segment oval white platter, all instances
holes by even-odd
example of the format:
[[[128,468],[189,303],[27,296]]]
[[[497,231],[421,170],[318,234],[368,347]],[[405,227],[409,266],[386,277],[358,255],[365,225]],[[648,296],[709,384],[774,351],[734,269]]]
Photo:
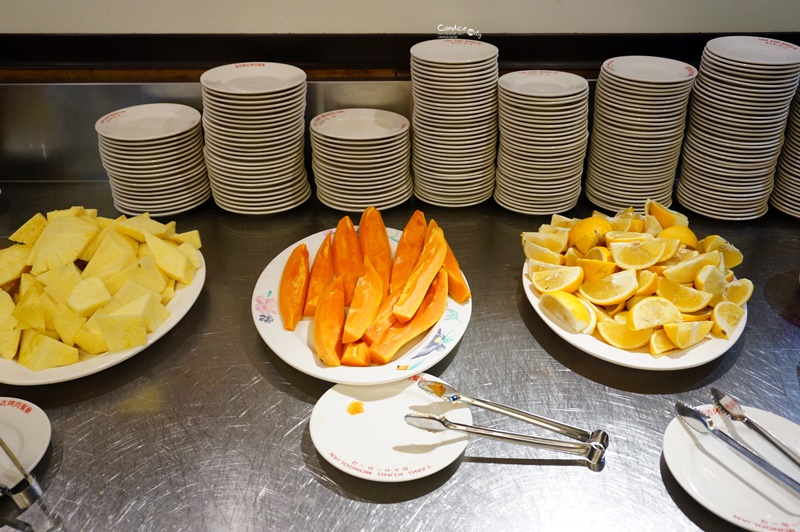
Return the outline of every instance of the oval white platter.
[[[551,329],[564,340],[581,350],[598,358],[617,365],[644,370],[667,371],[687,369],[705,364],[721,356],[733,346],[741,335],[746,325],[747,313],[729,340],[709,336],[696,345],[686,349],[671,351],[657,357],[650,355],[647,347],[629,351],[617,348],[605,343],[591,335],[571,332],[556,318],[540,307],[538,295],[527,276],[527,261],[523,267],[522,282],[527,297],[536,312]]]
[[[51,384],[73,380],[96,373],[116,365],[132,357],[153,344],[178,324],[195,303],[205,283],[206,271],[204,258],[203,263],[197,270],[191,284],[176,290],[175,295],[166,306],[171,314],[158,329],[149,334],[145,345],[119,351],[93,355],[80,351],[80,361],[71,365],[37,371],[33,371],[12,360],[0,359],[0,383],[23,386]]]
[[[460,305],[449,297],[444,315],[431,329],[408,344],[386,365],[374,365],[367,367],[327,366],[322,363],[312,348],[313,320],[304,316],[293,332],[285,329],[278,311],[278,289],[282,272],[288,258],[294,248],[301,244],[306,244],[311,262],[326,235],[335,230],[327,229],[309,236],[288,247],[274,258],[263,271],[256,283],[251,303],[253,319],[258,332],[272,351],[287,364],[308,375],[330,382],[357,385],[371,385],[392,382],[423,372],[444,358],[460,340],[465,331],[471,315],[472,299]],[[402,234],[401,230],[386,228],[393,254]]]

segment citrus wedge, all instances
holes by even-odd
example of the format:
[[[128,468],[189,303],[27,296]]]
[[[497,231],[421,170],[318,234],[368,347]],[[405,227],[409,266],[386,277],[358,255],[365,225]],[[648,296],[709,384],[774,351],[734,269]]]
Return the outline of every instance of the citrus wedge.
[[[584,258],[584,255],[574,247],[570,247],[564,255],[565,261],[565,265],[570,266],[576,266],[578,259]]]
[[[557,253],[561,253],[567,250],[568,233],[566,230],[553,233],[535,232],[524,232],[521,234],[523,245],[527,242],[530,242],[546,248]]]
[[[593,303],[604,306],[622,304],[638,289],[638,282],[634,270],[627,269],[606,276],[595,281],[584,283],[579,289],[580,293]]]
[[[689,226],[688,219],[684,214],[672,210],[660,203],[651,199],[647,199],[645,203],[645,215],[653,215],[664,229],[677,225],[682,225]]]
[[[605,246],[595,246],[587,251],[584,258],[592,260],[608,261],[612,261],[610,250]]]
[[[698,321],[694,322],[685,322],[665,324],[663,329],[669,340],[679,349],[685,349],[698,343],[704,339],[709,333],[713,325],[713,321]]]
[[[648,233],[641,232],[619,231],[610,231],[604,234],[606,243],[608,245],[615,242],[641,242],[647,240],[653,240],[654,236]]]
[[[616,263],[609,261],[595,260],[582,258],[576,259],[576,266],[582,268],[584,273],[584,282],[591,282],[616,272],[618,268]]]
[[[593,320],[596,322],[596,317],[584,304],[581,300],[572,294],[560,291],[543,293],[539,300],[541,307],[557,318],[570,332],[580,333],[591,325]]]
[[[543,270],[531,273],[530,278],[533,285],[540,293],[555,291],[562,291],[572,293],[576,291],[582,283],[584,278],[584,272],[583,268],[576,266],[547,270]]]
[[[647,296],[656,293],[661,277],[649,270],[638,270],[637,275],[638,287],[634,295]]]
[[[712,297],[707,304],[714,307],[718,302],[725,300],[727,291],[728,283],[725,279],[724,274],[716,266],[710,265],[705,265],[697,273],[694,279],[694,286],[699,290],[707,292],[712,294]]]
[[[659,262],[664,252],[666,243],[662,240],[654,239],[646,241],[613,242],[609,246],[614,261],[620,268],[638,270],[648,268]]]
[[[630,350],[639,348],[648,344],[653,331],[652,329],[634,331],[628,328],[626,324],[620,323],[612,321],[606,322],[597,322],[596,329],[604,341],[609,344],[620,349]]]
[[[680,322],[682,321],[682,316],[678,308],[672,302],[665,298],[658,296],[649,296],[644,298],[631,307],[628,315],[627,324],[630,329],[635,330],[652,329],[666,324]]]
[[[533,259],[549,263],[560,265],[564,264],[565,258],[562,254],[553,251],[545,247],[539,245],[532,242],[523,240],[523,249],[525,256],[529,259]]]
[[[711,314],[713,325],[711,329],[711,333],[721,338],[729,339],[737,327],[744,317],[745,313],[744,309],[735,303],[724,301],[716,305]]]
[[[734,279],[728,283],[725,296],[726,300],[741,306],[745,305],[752,295],[754,288],[752,281],[743,277],[742,279]]]
[[[685,286],[668,278],[664,278],[659,281],[658,288],[656,293],[674,303],[681,313],[689,313],[698,311],[706,307],[713,297],[712,293]]]
[[[662,230],[657,236],[661,238],[665,238],[678,239],[683,244],[692,249],[697,249],[698,245],[698,240],[696,235],[688,226],[674,225]]]
[[[677,348],[669,339],[663,328],[654,331],[650,337],[649,346],[650,354],[654,356],[659,355],[669,351],[677,349]]]
[[[725,239],[718,235],[710,235],[699,241],[697,249],[702,252],[719,251],[724,255],[726,268],[734,268],[742,263],[743,259],[743,254],[738,249]]]
[[[717,251],[710,251],[712,252],[703,253],[691,259],[679,262],[676,264],[665,269],[663,272],[663,276],[679,283],[690,282],[694,281],[697,274],[703,266],[711,265],[715,267],[719,265],[720,261],[720,253]]]

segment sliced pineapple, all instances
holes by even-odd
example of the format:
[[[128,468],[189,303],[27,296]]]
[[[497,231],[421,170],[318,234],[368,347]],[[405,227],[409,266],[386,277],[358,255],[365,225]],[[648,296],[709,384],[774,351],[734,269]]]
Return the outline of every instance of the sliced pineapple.
[[[42,332],[46,329],[45,322],[45,311],[40,296],[42,292],[39,288],[34,285],[24,293],[21,296],[11,315],[19,321],[19,328],[23,329],[28,328],[32,328]]]
[[[33,245],[29,262],[32,266],[31,271],[34,275],[38,275],[54,267],[75,262],[100,230],[95,223],[72,216],[60,216],[49,222]]]
[[[37,213],[15,231],[9,238],[11,241],[24,244],[33,244],[42,232],[47,224],[47,219],[41,213]]]
[[[75,344],[83,350],[90,354],[99,354],[110,350],[97,323],[97,318],[100,314],[95,312],[83,325],[74,337]]]
[[[95,316],[97,324],[110,351],[116,351],[144,345],[147,343],[147,332],[143,317],[140,315],[113,315],[104,314]]]
[[[189,243],[196,249],[200,250],[202,245],[201,241],[200,234],[198,230],[193,230],[186,232],[178,233],[169,237],[169,240],[173,241],[179,244],[185,243]]]
[[[21,329],[15,327],[5,330],[0,330],[0,357],[9,360],[13,359],[16,356],[21,336]]]
[[[66,304],[69,296],[77,284],[81,282],[81,272],[74,263],[69,263],[52,269],[37,277],[38,281],[44,284],[44,291],[57,302],[62,304]]]
[[[107,280],[106,285],[109,291],[113,295],[129,280],[133,280],[157,293],[163,291],[167,284],[167,277],[157,265],[153,256],[145,256]]]
[[[68,365],[78,362],[79,358],[78,350],[74,347],[67,345],[44,334],[38,334],[32,339],[30,349],[19,355],[19,362],[23,365],[34,371],[40,371],[46,369]]]
[[[53,329],[57,332],[63,343],[70,346],[75,345],[75,337],[87,320],[87,318],[79,315],[66,304],[58,304],[52,317]]]
[[[168,226],[150,218],[148,212],[140,215],[132,217],[120,222],[119,231],[133,238],[139,242],[145,242],[145,234],[149,234],[161,238],[167,237],[170,233],[174,234],[174,225]]]
[[[7,248],[0,250],[0,286],[13,283],[19,279],[23,272],[28,271],[28,259],[31,252],[32,246],[25,244],[15,244]]]
[[[170,312],[161,302],[161,297],[152,292],[143,295],[111,313],[111,316],[137,315],[142,317],[147,332],[150,333],[154,331],[170,316]]]
[[[109,279],[129,266],[137,262],[136,250],[138,249],[138,244],[135,240],[112,229],[105,236],[90,260],[86,265],[82,273],[83,279],[93,276],[99,276],[105,280]]]
[[[192,264],[188,257],[172,245],[154,235],[149,234],[145,234],[146,241],[152,252],[156,263],[167,275],[184,284],[190,284],[194,276],[196,268]]]
[[[95,313],[95,311],[104,306],[111,299],[111,295],[105,285],[102,279],[98,276],[94,276],[82,280],[73,290],[68,299],[67,304],[80,316],[88,317]]]

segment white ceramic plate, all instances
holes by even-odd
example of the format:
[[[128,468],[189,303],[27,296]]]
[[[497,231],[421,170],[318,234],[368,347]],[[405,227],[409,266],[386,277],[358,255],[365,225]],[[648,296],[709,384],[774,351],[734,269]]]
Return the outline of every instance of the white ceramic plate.
[[[259,277],[253,293],[251,308],[254,322],[259,333],[272,351],[286,363],[305,374],[330,382],[358,385],[382,384],[403,379],[426,370],[445,357],[463,336],[470,318],[472,307],[471,299],[462,305],[449,298],[444,316],[427,332],[408,344],[387,365],[364,367],[330,367],[323,364],[311,347],[313,332],[313,320],[304,317],[293,332],[284,329],[278,310],[277,298],[280,279],[286,261],[294,248],[303,243],[308,247],[310,264],[326,234],[335,230],[327,229],[305,238],[288,247],[271,261]],[[386,228],[393,254],[402,234],[401,230]]]
[[[313,410],[309,421],[311,438],[320,455],[333,466],[348,474],[364,479],[381,482],[401,482],[425,477],[441,470],[457,459],[463,452],[468,442],[468,435],[453,431],[430,432],[407,424],[403,416],[409,413],[423,413],[446,414],[451,421],[470,425],[473,418],[468,407],[438,400],[417,387],[417,377],[410,377],[403,380],[377,386],[336,385],[323,394]],[[355,405],[364,409],[362,413],[350,413]],[[425,379],[437,380],[430,376],[422,375]]]
[[[438,64],[471,63],[479,63],[496,58],[499,52],[498,48],[491,44],[475,40],[457,39],[435,39],[418,43],[411,47],[410,52],[412,58],[425,62]]]
[[[317,134],[338,139],[346,139],[350,140],[359,139],[381,139],[394,137],[408,132],[410,124],[409,120],[403,116],[393,112],[376,109],[353,108],[330,111],[319,115],[312,119],[309,128]]]
[[[775,39],[751,36],[726,36],[710,40],[706,45],[707,50],[714,54],[728,60],[748,64],[773,66],[784,65],[795,65],[800,63],[800,47],[793,44]]]
[[[80,351],[80,361],[71,365],[37,371],[33,371],[12,360],[0,359],[0,383],[15,385],[41,385],[69,381],[93,374],[119,364],[137,354],[154,343],[177,325],[191,308],[198,297],[204,285],[206,274],[205,262],[202,263],[190,285],[176,290],[174,297],[167,305],[170,315],[164,323],[156,330],[148,335],[148,340],[146,345],[119,351],[93,355]]]
[[[296,87],[306,81],[306,75],[304,71],[294,66],[280,63],[260,62],[251,62],[225,65],[208,70],[201,75],[200,81],[203,86],[221,93],[240,94],[256,94],[273,93]]]
[[[0,435],[28,474],[38,464],[50,443],[51,435],[51,426],[48,417],[38,406],[25,400],[6,397],[0,397]],[[12,487],[16,485],[22,480],[22,476],[5,453],[0,450],[0,485]]]
[[[125,141],[136,141],[160,139],[185,132],[200,124],[201,118],[199,111],[186,105],[167,103],[155,103],[135,106],[117,110],[98,119],[95,125],[96,132],[106,138]]]
[[[588,83],[585,78],[571,73],[548,70],[528,70],[512,72],[505,74],[498,79],[499,86],[506,90],[517,94],[547,97],[555,97],[568,96],[588,90]]]
[[[745,529],[760,532],[766,530],[792,530],[800,527],[800,498],[776,482],[711,435],[698,433],[675,418],[668,426],[664,435],[663,452],[668,468],[685,491],[703,506],[720,517]],[[744,424],[730,421],[711,404],[697,407],[710,416],[718,428],[744,442],[747,446],[787,474],[800,481],[800,470]],[[800,454],[800,426],[770,412],[744,407],[745,413]]]
[[[697,74],[697,70],[691,65],[668,58],[645,56],[623,56],[606,60],[603,64],[602,68],[624,79],[652,83],[681,83],[693,79]]]
[[[600,359],[622,366],[638,369],[660,371],[668,371],[692,368],[709,362],[721,356],[735,344],[746,326],[747,313],[728,341],[710,336],[691,348],[669,352],[659,357],[654,357],[650,355],[647,347],[629,351],[619,349],[605,343],[590,335],[570,332],[552,315],[540,307],[538,293],[531,287],[531,283],[527,276],[527,261],[522,269],[522,281],[525,292],[533,308],[546,324],[557,334],[566,341],[579,349]]]

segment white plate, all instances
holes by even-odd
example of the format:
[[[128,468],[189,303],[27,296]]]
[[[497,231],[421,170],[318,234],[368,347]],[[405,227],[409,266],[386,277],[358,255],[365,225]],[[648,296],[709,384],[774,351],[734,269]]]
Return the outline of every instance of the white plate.
[[[323,364],[308,343],[313,335],[312,319],[303,317],[294,331],[285,330],[277,306],[278,288],[285,263],[294,248],[303,243],[308,247],[310,264],[326,234],[335,230],[328,229],[309,236],[288,247],[271,261],[259,277],[254,290],[251,305],[253,320],[260,335],[275,354],[292,367],[308,375],[330,382],[358,385],[382,384],[403,379],[426,370],[445,357],[463,336],[470,318],[472,307],[471,299],[462,305],[449,298],[444,316],[428,331],[417,340],[409,343],[387,365],[364,367],[330,367]],[[401,234],[401,230],[386,228],[393,254]]]
[[[683,83],[695,78],[698,70],[688,64],[668,58],[648,56],[623,56],[606,60],[602,65],[603,69],[621,78],[637,82],[654,83]]]
[[[698,433],[675,418],[669,424],[664,435],[663,452],[668,468],[685,491],[703,506],[720,517],[745,529],[760,532],[766,530],[794,530],[800,526],[800,498],[767,476],[711,435]],[[800,482],[800,470],[744,424],[730,421],[711,404],[698,407],[711,417],[717,427],[741,440],[751,449]],[[800,426],[772,413],[753,408],[744,407],[745,413],[800,453]]]
[[[51,435],[51,426],[48,418],[44,411],[34,404],[24,400],[6,397],[0,397],[0,435],[22,465],[26,472],[30,473],[41,459],[50,443]],[[22,480],[22,476],[5,453],[0,450],[0,485],[11,487],[15,486]]]
[[[709,336],[694,346],[687,349],[671,351],[659,357],[654,357],[650,355],[647,347],[629,351],[616,348],[599,340],[591,335],[569,332],[549,313],[540,307],[538,293],[530,287],[531,283],[527,276],[527,261],[522,269],[522,281],[525,292],[533,308],[546,324],[557,334],[566,341],[579,349],[600,359],[622,366],[638,369],[660,371],[670,371],[691,368],[705,364],[721,356],[735,344],[745,328],[747,319],[746,307],[744,317],[730,339],[726,340]]]
[[[491,60],[497,57],[499,52],[498,48],[491,44],[479,41],[460,39],[436,39],[420,42],[411,47],[410,52],[412,58],[431,63],[451,64],[458,63],[478,63]]]
[[[225,65],[208,70],[201,75],[200,81],[203,86],[221,93],[240,94],[257,94],[272,93],[296,87],[306,81],[306,72],[292,65],[266,62],[251,62]]]
[[[79,349],[80,361],[70,365],[38,371],[33,371],[15,361],[0,359],[0,383],[15,385],[41,385],[69,381],[93,374],[116,365],[134,356],[154,343],[177,325],[190,309],[198,297],[204,285],[206,274],[205,262],[203,258],[203,264],[197,270],[191,284],[177,290],[173,298],[167,305],[170,315],[164,323],[156,330],[149,334],[146,345],[114,352],[109,352],[97,355],[90,355]]]
[[[95,128],[98,134],[110,139],[129,141],[134,141],[160,139],[185,132],[201,123],[201,115],[197,110],[191,107],[179,104],[163,103],[154,103],[135,106],[118,110],[108,114],[97,120]]]
[[[800,63],[800,47],[793,44],[775,39],[751,36],[726,36],[710,40],[706,45],[707,50],[716,55],[728,60],[747,64],[775,66],[782,65],[795,65]]]
[[[468,407],[438,400],[417,387],[417,377],[410,377],[403,380],[377,386],[336,385],[323,394],[313,410],[309,422],[311,439],[320,455],[333,466],[348,474],[364,479],[381,482],[401,482],[425,477],[441,470],[456,460],[463,452],[468,442],[468,435],[453,431],[430,432],[407,424],[403,416],[409,413],[424,413],[447,414],[448,419],[463,424],[471,424],[472,416]],[[364,407],[362,413],[348,413],[351,405]],[[423,375],[424,379],[437,380],[430,376]]]

